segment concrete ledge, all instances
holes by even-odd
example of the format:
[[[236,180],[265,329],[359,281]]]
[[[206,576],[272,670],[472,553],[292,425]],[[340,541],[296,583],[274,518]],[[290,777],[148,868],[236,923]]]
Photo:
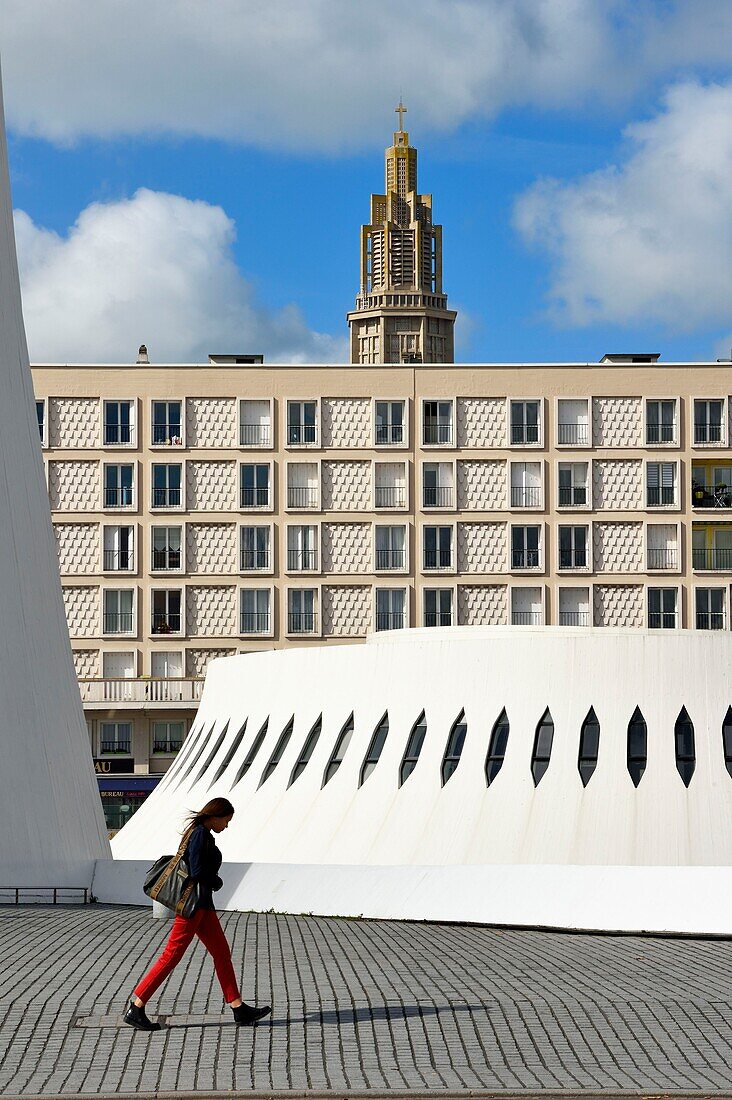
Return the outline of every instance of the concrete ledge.
[[[404,920],[418,920],[610,932],[637,932],[732,936],[732,867],[650,867],[506,865],[431,867],[224,863],[222,870],[225,887],[215,896],[221,910],[267,912]],[[97,861],[91,890],[100,902],[151,906],[141,887],[150,862],[146,860]]]

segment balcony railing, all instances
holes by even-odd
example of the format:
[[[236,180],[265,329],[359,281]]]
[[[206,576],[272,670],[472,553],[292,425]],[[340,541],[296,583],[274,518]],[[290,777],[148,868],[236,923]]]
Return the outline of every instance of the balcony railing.
[[[179,702],[195,702],[201,698],[204,683],[204,679],[182,678],[153,678],[149,679],[117,678],[105,678],[101,679],[79,679],[79,687],[83,703],[104,702],[154,702],[158,703]]]
[[[132,550],[104,550],[104,571],[132,571],[134,568],[134,556]]]
[[[287,431],[288,435],[288,444],[294,445],[315,444],[317,439],[317,431],[315,425],[289,423]]]
[[[153,549],[152,554],[152,569],[156,571],[172,571],[181,569],[182,557],[180,549],[171,549],[159,550]]]
[[[666,547],[664,548],[649,548],[647,553],[648,565],[648,570],[675,570],[678,566],[678,551],[676,547]]]
[[[153,635],[159,635],[178,634],[181,630],[181,616],[180,612],[172,612],[167,614],[153,614],[151,627]]]
[[[453,428],[452,423],[441,423],[425,422],[423,426],[423,441],[425,445],[450,444],[453,439]]]
[[[708,509],[728,509],[732,508],[732,488],[725,483],[703,483],[692,479],[692,507]]]
[[[540,551],[537,549],[513,549],[511,553],[511,564],[513,569],[535,569],[540,567]]]
[[[288,632],[292,634],[311,634],[316,632],[317,626],[317,617],[315,612],[290,612],[288,615]]]
[[[100,741],[100,752],[103,754],[119,754],[130,755],[131,743],[130,741],[113,740],[115,741]]]
[[[402,444],[404,441],[404,428],[403,424],[382,423],[376,426],[376,445]]]
[[[588,561],[587,548],[583,549],[559,549],[559,569],[583,569],[587,568]]]
[[[240,508],[266,508],[270,506],[270,490],[268,486],[266,487],[242,487],[240,490]]]
[[[133,613],[129,613],[105,613],[103,616],[103,631],[107,634],[128,634],[133,632]]]
[[[723,630],[725,625],[723,612],[700,612],[696,611],[696,628],[700,630]]]
[[[180,422],[172,422],[163,424],[153,424],[153,437],[152,444],[156,447],[163,446],[178,447],[182,447],[182,435]]]
[[[132,441],[132,429],[131,425],[126,425],[107,423],[104,428],[104,446],[129,445]]]
[[[649,628],[654,629],[675,629],[677,625],[677,612],[649,612],[648,619]]]
[[[152,503],[152,507],[156,508],[175,507],[180,507],[181,503],[181,488],[153,488]]]
[[[692,566],[694,570],[719,571],[732,571],[732,549],[728,548],[711,548],[707,549],[692,549]]]
[[[723,429],[721,424],[713,424],[701,422],[695,422],[694,427],[694,444],[721,444],[723,436]]]
[[[538,611],[520,611],[514,610],[512,613],[512,625],[541,625],[542,619],[542,613]]]
[[[240,616],[240,634],[257,634],[261,633],[266,634],[270,633],[270,612],[242,612]]]
[[[511,485],[511,508],[531,508],[541,506],[542,500],[542,486],[519,486]]]
[[[399,629],[405,628],[405,614],[403,610],[399,612],[377,612],[376,617],[376,631]]]
[[[589,442],[589,425],[577,423],[561,422],[558,425],[558,443],[561,445],[587,445]]]
[[[539,429],[538,425],[533,425],[515,424],[511,426],[511,442],[513,445],[522,444],[535,444],[539,442]]]
[[[434,549],[425,549],[423,556],[423,570],[451,569],[453,556],[451,549]]]
[[[673,505],[676,503],[676,493],[675,486],[647,486],[647,506],[652,507],[656,506]]]
[[[425,626],[429,627],[438,626],[448,626],[452,625],[452,611],[440,611],[430,612],[426,611],[424,615]]]
[[[288,550],[288,554],[287,558],[289,571],[300,571],[315,570],[317,563],[317,550]]]
[[[153,740],[153,753],[167,754],[170,755],[177,753],[180,749],[183,742],[178,740],[170,741],[165,741]]]
[[[375,485],[375,508],[400,508],[405,506],[406,500],[406,490],[404,486],[385,486]]]
[[[425,486],[423,488],[423,507],[428,508],[447,507],[451,507],[453,502],[453,487],[449,485]]]
[[[381,550],[377,549],[375,555],[375,568],[378,570],[397,570],[404,569],[406,565],[406,553],[405,549],[391,549]]]
[[[104,508],[131,507],[133,504],[133,491],[132,487],[125,487],[117,488],[105,487],[104,492]]]
[[[647,445],[672,443],[676,443],[676,427],[675,423],[669,424],[660,424],[648,423],[646,426],[646,441]]]
[[[240,446],[244,447],[251,446],[268,446],[270,443],[270,425],[257,423],[242,423],[240,426]]]
[[[573,626],[586,627],[590,625],[590,615],[589,611],[559,611],[559,626]]]
[[[268,570],[270,566],[270,552],[267,550],[242,550],[240,553],[240,571]]]
[[[317,487],[312,487],[288,486],[287,493],[287,502],[289,508],[316,508],[318,504],[318,491]]]
[[[558,502],[560,507],[577,507],[586,506],[588,501],[588,496],[587,485],[573,485],[559,488],[559,500]]]

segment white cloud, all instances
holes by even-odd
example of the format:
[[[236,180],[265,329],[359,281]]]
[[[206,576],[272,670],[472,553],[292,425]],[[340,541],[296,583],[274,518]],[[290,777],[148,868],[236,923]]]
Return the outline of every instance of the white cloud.
[[[626,99],[661,76],[675,73],[679,66],[728,64],[732,9],[729,0],[421,0],[372,0],[367,4],[350,0],[174,0],[2,0],[0,26],[9,122],[16,131],[66,143],[81,137],[170,133],[228,139],[284,148],[337,150],[383,143],[393,117],[394,98],[403,89],[414,131],[454,127],[469,117],[528,103],[539,107],[581,109]]]
[[[627,151],[622,162],[569,182],[540,180],[517,201],[514,222],[526,241],[545,250],[550,260],[550,304],[555,317],[570,324],[660,322],[677,331],[690,331],[703,325],[728,321],[732,299],[732,83],[703,85],[689,81],[673,86],[664,97],[662,109],[652,119],[626,127]]]
[[[347,354],[347,341],[311,332],[295,305],[272,312],[258,303],[232,257],[235,226],[219,206],[143,189],[127,200],[87,206],[65,237],[35,225],[26,212],[16,211],[15,222],[26,327],[31,357],[34,362],[131,362],[140,343],[147,343],[152,359],[158,362],[204,361],[208,352],[264,352],[268,360],[294,362],[343,361]]]

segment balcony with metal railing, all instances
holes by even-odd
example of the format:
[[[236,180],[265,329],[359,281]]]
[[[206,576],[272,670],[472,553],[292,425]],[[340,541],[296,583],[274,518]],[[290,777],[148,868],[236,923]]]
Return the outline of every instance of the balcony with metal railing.
[[[157,571],[180,571],[182,563],[182,555],[180,549],[153,549],[152,554],[152,570]]]
[[[269,612],[242,612],[240,616],[240,634],[269,634],[271,629],[270,624],[271,620]]]
[[[559,626],[582,627],[590,627],[590,611],[564,611],[560,610],[559,615]]]
[[[317,630],[317,617],[315,612],[288,612],[288,633],[293,634],[314,634]]]
[[[541,625],[542,621],[542,613],[539,611],[527,611],[513,610],[511,618],[512,625],[528,625],[530,626]]]
[[[647,566],[648,570],[677,570],[679,558],[678,548],[674,546],[658,548],[649,547],[647,551]]]
[[[269,446],[271,437],[271,428],[269,424],[265,423],[241,423],[239,431],[239,442],[241,447],[256,447]]]
[[[294,572],[305,571],[314,571],[317,567],[317,551],[313,549],[299,550],[292,550],[288,549],[287,558],[287,565],[288,571]]]
[[[240,487],[240,508],[244,509],[259,508],[270,508],[270,489],[268,485],[264,487]]]
[[[722,481],[716,482],[708,480],[703,481],[693,478],[691,489],[692,507],[696,509],[732,509],[732,486]]]
[[[695,421],[694,426],[694,445],[701,445],[707,444],[716,445],[720,445],[723,441],[723,436],[724,432],[722,423],[713,423],[702,421]]]
[[[589,443],[589,425],[575,422],[560,422],[558,425],[558,436],[557,441],[559,445],[566,446],[587,446]]]
[[[540,568],[541,560],[541,552],[537,549],[513,549],[511,552],[511,569],[536,569]]]
[[[515,424],[511,426],[511,441],[512,445],[530,445],[539,443],[539,428],[538,424]]]
[[[426,627],[443,626],[451,626],[453,618],[451,611],[426,611],[424,614],[424,623]]]
[[[652,629],[676,629],[678,621],[678,617],[677,612],[649,612],[648,617],[648,626]]]
[[[377,612],[376,617],[376,630],[379,631],[399,629],[405,628],[406,624],[406,618],[404,610],[395,612]]]
[[[105,549],[103,555],[104,571],[109,571],[130,572],[134,570],[134,554],[131,549],[125,550],[111,550]]]
[[[559,569],[564,570],[574,570],[587,569],[588,565],[588,553],[587,548],[565,549],[559,549]]]
[[[250,571],[267,570],[270,568],[270,552],[267,550],[240,550],[240,572]]]
[[[424,549],[423,556],[423,571],[450,570],[453,568],[453,555],[451,549]]]
[[[732,572],[732,548],[707,548],[705,549],[692,549],[692,568],[697,571],[709,571]]]
[[[174,704],[178,707],[197,707],[203,691],[204,680],[197,678],[152,678],[107,678],[79,679],[79,685],[82,702],[86,709],[108,709],[110,704],[123,708],[127,705],[137,707],[141,703],[153,708],[164,707]]]
[[[151,632],[154,635],[161,635],[180,634],[182,623],[181,612],[170,612],[168,613],[156,613],[152,615]]]
[[[166,487],[156,488],[154,487],[152,493],[152,508],[180,508],[182,499],[182,491],[180,487]]]
[[[558,497],[558,503],[559,507],[586,507],[588,500],[588,488],[586,483],[562,487],[559,488]]]
[[[374,498],[375,508],[403,508],[406,503],[406,489],[404,486],[392,485],[376,485],[374,488]]]
[[[113,508],[132,507],[134,502],[134,493],[132,487],[105,487],[104,492],[104,508]]]
[[[453,443],[453,426],[451,422],[443,422],[425,421],[423,425],[423,444],[429,446]]]
[[[183,743],[183,742],[179,740],[167,741],[153,740],[153,753],[158,754],[173,755],[179,751]]]
[[[454,492],[452,485],[437,485],[433,486],[423,485],[423,508],[445,508],[453,506]]]
[[[287,504],[288,508],[304,509],[316,509],[318,505],[319,492],[317,487],[311,486],[288,486],[287,491]]]
[[[404,425],[386,422],[376,425],[376,444],[379,446],[401,444],[404,442]]]
[[[649,486],[646,487],[646,502],[648,507],[672,506],[676,504],[676,489],[674,485],[666,486]]]
[[[667,424],[651,423],[646,423],[646,445],[675,444],[677,440],[676,423]]]
[[[287,432],[287,437],[288,445],[311,445],[317,443],[317,429],[315,424],[288,423]]]
[[[723,630],[725,627],[725,617],[723,612],[702,612],[696,611],[696,629],[701,630]]]
[[[511,485],[511,508],[534,508],[541,507],[542,503],[543,490],[541,486],[527,486]]]
[[[155,447],[182,447],[183,442],[180,422],[171,422],[167,423],[153,424],[153,432],[152,445]]]
[[[132,612],[105,612],[103,616],[103,632],[106,634],[130,634],[133,632],[134,616]]]
[[[131,743],[129,740],[125,741],[120,740],[100,741],[100,750],[101,754],[112,754],[129,755],[131,750]]]
[[[377,549],[375,553],[375,567],[377,571],[394,570],[403,570],[406,566],[406,549]]]

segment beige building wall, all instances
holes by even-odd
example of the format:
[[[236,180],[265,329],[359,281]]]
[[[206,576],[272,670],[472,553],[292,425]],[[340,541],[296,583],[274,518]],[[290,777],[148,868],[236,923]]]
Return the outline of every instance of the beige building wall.
[[[446,623],[477,625],[502,623],[729,629],[732,570],[732,453],[729,423],[732,370],[719,364],[609,363],[600,364],[328,366],[220,365],[35,366],[32,375],[43,421],[43,447],[68,619],[96,759],[104,760],[102,731],[118,720],[132,724],[130,752],[136,772],[165,770],[172,753],[153,749],[166,722],[189,727],[210,657],[290,646],[350,643],[376,628]],[[180,428],[154,444],[153,402],[180,403]],[[115,434],[116,402],[131,402],[130,442],[105,442],[105,422]],[[378,425],[377,402],[403,403],[403,427]],[[180,466],[180,498],[168,480],[154,493],[154,466]],[[132,466],[132,489],[109,481],[105,467]],[[257,549],[242,554],[241,528],[264,528]],[[113,526],[132,529],[132,556],[112,535]],[[155,528],[180,531],[165,539],[153,560]],[[386,544],[378,527],[404,528],[403,555],[398,533]],[[261,467],[252,482],[242,482],[242,467]],[[310,528],[299,539],[289,528]]]

